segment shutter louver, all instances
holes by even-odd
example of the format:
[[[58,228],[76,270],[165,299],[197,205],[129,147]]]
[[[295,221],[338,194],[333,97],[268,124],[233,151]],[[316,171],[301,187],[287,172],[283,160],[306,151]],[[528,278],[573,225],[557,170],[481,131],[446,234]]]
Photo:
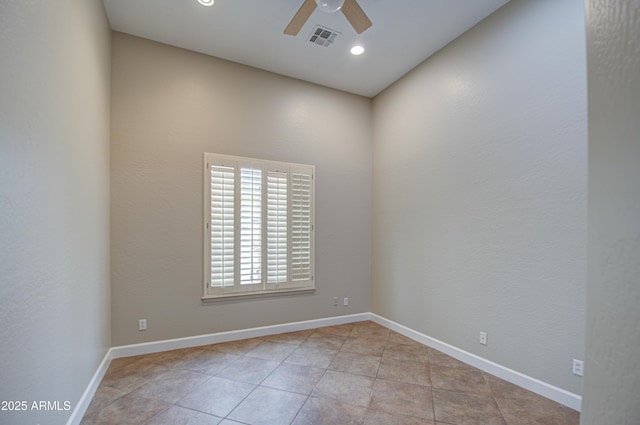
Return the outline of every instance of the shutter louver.
[[[262,170],[249,168],[241,168],[240,175],[240,254],[240,285],[253,284],[260,284],[262,281],[262,270],[261,266],[262,254]]]
[[[210,271],[211,287],[225,287],[234,285],[234,191],[235,169],[231,167],[212,165],[210,169],[211,207],[211,267]]]
[[[287,240],[288,234],[287,205],[288,185],[286,172],[270,171],[267,174],[267,283],[272,284],[283,284],[287,282]]]
[[[292,227],[291,248],[292,252],[291,271],[293,281],[307,280],[311,279],[311,201],[312,175],[304,173],[291,172],[292,188]]]

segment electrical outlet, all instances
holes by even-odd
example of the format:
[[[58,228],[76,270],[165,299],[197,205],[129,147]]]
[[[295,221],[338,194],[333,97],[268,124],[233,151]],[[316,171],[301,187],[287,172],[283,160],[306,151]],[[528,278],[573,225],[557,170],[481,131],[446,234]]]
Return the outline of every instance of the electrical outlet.
[[[333,300],[333,306],[338,306],[338,297],[334,297]]]
[[[147,329],[147,320],[145,319],[140,319],[138,322],[138,329],[139,331],[143,331]]]
[[[577,375],[578,376],[583,376],[584,368],[584,362],[576,359],[573,359],[573,365],[572,370],[573,374]]]
[[[343,301],[343,305],[346,306],[350,305],[349,304],[349,299],[348,297],[344,297]]]
[[[487,345],[487,333],[485,332],[480,332],[479,335],[479,340],[480,344],[485,345]]]

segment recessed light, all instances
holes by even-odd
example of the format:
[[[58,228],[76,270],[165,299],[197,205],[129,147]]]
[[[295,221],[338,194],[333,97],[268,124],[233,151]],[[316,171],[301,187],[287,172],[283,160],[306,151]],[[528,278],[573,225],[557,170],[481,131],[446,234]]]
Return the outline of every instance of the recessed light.
[[[211,6],[213,5],[215,0],[198,0],[199,3],[204,6]]]
[[[357,45],[355,46],[353,46],[350,51],[352,55],[360,55],[365,52],[363,51],[365,50],[363,46]]]

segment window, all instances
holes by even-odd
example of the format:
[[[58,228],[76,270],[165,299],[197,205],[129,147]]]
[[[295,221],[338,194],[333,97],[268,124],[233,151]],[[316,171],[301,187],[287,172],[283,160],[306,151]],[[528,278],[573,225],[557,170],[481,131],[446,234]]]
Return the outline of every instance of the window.
[[[314,166],[267,161],[205,153],[204,158],[204,299],[256,294],[311,290],[315,288],[314,275]]]

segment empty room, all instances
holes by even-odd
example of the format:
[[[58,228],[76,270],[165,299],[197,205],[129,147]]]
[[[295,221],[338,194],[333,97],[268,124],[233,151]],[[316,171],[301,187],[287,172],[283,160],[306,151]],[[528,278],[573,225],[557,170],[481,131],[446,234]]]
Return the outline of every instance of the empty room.
[[[625,0],[0,0],[0,423],[13,425],[102,424],[213,424],[640,425],[640,119],[640,2]]]

